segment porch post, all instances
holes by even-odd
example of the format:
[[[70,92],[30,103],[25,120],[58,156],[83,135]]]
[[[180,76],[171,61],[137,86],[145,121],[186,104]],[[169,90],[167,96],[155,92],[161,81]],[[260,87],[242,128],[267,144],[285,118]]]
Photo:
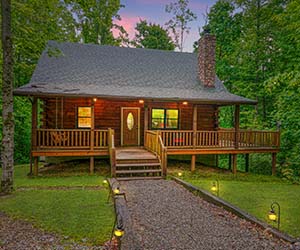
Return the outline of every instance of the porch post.
[[[276,160],[277,154],[276,153],[272,153],[272,175],[276,175]]]
[[[245,171],[248,172],[249,172],[249,154],[245,154]]]
[[[197,106],[198,105],[194,104],[193,109],[193,148],[197,147],[196,146],[197,126]],[[191,170],[192,172],[195,171],[196,161],[196,155],[192,155],[191,162]]]
[[[146,146],[146,132],[148,129],[148,108],[146,105],[144,108],[144,146]]]
[[[232,157],[233,166],[232,169],[233,174],[236,175],[237,171],[237,154],[233,154]]]
[[[36,150],[37,144],[37,130],[38,120],[37,122],[38,116],[38,99],[37,97],[33,97],[32,106],[32,120],[31,139],[31,159],[32,157],[32,151],[35,150]],[[34,167],[34,175],[38,175],[38,157],[34,157],[33,159]],[[32,159],[31,161],[30,170],[30,174],[32,174]]]
[[[91,112],[91,122],[90,139],[90,150],[93,151],[94,151],[94,133],[95,123],[94,119],[95,121],[94,108],[94,103],[92,99]],[[90,174],[93,174],[94,172],[94,156],[91,156],[90,159]]]
[[[235,108],[235,148],[238,149],[239,145],[238,146],[239,140],[239,131],[240,115],[240,105],[236,105]]]

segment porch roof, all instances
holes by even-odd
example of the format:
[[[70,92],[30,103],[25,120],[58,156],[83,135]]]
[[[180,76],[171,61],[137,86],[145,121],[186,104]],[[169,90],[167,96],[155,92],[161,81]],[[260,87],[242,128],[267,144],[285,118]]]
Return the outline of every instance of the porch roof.
[[[53,41],[49,41],[47,47],[43,52],[29,84],[23,86],[18,88],[14,91],[14,95],[45,96],[99,97],[114,98],[131,98],[156,99],[170,101],[181,100],[208,103],[223,104],[256,104],[256,101],[232,94],[228,91],[220,80],[216,76],[215,88],[204,87],[198,79],[198,70],[197,55],[194,53],[184,53],[145,49],[126,48],[110,46],[102,46],[90,44],[68,43],[60,43]]]

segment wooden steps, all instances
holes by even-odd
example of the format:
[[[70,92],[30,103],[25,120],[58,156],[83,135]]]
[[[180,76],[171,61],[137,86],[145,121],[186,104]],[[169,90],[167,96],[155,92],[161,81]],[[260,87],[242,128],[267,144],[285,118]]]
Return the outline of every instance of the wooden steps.
[[[158,179],[162,178],[162,173],[161,164],[157,156],[150,152],[142,148],[116,148],[116,178],[119,180],[125,180],[148,179]]]

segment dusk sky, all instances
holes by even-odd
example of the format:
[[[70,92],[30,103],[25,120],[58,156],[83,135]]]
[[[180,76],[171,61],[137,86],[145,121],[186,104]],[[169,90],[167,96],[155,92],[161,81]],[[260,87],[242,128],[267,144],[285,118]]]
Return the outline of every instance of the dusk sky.
[[[129,34],[132,39],[135,32],[135,26],[139,19],[145,19],[150,22],[163,25],[173,16],[165,12],[165,6],[171,2],[173,2],[176,0],[121,0],[121,3],[126,6],[119,11],[122,21],[117,23],[121,23]],[[199,36],[198,29],[203,26],[204,22],[203,14],[217,1],[215,0],[190,0],[189,6],[192,11],[197,15],[197,20],[189,24],[191,28],[190,32],[186,37],[184,44],[184,52],[192,52],[193,48],[194,41],[198,40]]]

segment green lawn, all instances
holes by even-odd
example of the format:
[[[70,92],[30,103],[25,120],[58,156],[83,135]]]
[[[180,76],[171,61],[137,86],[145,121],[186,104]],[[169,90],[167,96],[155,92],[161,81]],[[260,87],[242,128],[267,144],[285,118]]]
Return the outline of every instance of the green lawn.
[[[28,165],[15,166],[15,186],[16,190],[12,196],[0,199],[0,210],[14,217],[29,221],[38,227],[48,231],[57,233],[63,236],[68,236],[72,239],[79,241],[83,238],[89,244],[96,244],[100,245],[109,240],[114,221],[114,212],[112,203],[106,203],[108,195],[108,190],[102,186],[102,181],[105,177],[96,174],[92,175],[83,172],[79,172],[75,175],[70,173],[48,173],[40,177],[27,177],[28,169]],[[80,187],[89,186],[101,186],[102,188],[95,190],[80,189],[72,190],[67,189],[49,190],[17,190],[21,187],[40,187],[44,188],[51,187],[70,187],[72,186]]]
[[[271,203],[276,200],[281,206],[281,230],[295,237],[300,237],[300,186],[283,181],[279,178],[270,176],[241,173],[238,173],[235,178],[229,171],[205,168],[200,168],[193,175],[186,168],[180,167],[178,168],[173,168],[169,173],[172,175],[176,176],[179,171],[183,172],[183,176],[180,178],[194,185],[209,191],[214,181],[218,178],[220,185],[220,197],[229,202],[260,219],[271,224],[273,223],[268,220],[267,216]]]

